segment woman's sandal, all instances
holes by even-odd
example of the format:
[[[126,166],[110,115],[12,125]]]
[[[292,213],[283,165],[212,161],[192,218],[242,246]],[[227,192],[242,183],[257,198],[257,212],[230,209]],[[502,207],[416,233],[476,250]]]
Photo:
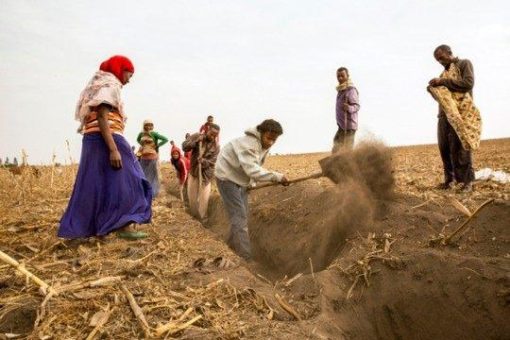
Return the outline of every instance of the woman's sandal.
[[[148,237],[148,235],[146,232],[138,231],[130,232],[124,231],[120,231],[116,233],[118,237],[123,239],[134,240],[143,239]]]

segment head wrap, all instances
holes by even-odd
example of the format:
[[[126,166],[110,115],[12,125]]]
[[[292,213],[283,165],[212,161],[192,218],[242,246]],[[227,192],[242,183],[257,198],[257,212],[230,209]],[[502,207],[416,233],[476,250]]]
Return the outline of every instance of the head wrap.
[[[171,155],[172,155],[177,152],[179,155],[180,156],[182,155],[182,151],[177,147],[176,146],[172,146],[171,151]]]
[[[143,126],[145,126],[147,124],[153,124],[153,121],[149,119],[147,119],[143,121]]]
[[[123,73],[125,71],[129,72],[134,73],[134,67],[132,63],[128,58],[124,56],[116,55],[101,63],[100,68],[101,72],[102,71],[111,73],[116,76],[116,78],[124,84]]]

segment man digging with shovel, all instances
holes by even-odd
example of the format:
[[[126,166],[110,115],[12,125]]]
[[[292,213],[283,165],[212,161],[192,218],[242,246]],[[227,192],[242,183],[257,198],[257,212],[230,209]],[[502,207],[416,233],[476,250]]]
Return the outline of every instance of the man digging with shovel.
[[[243,136],[231,141],[223,147],[218,157],[215,172],[216,182],[231,224],[230,234],[228,240],[228,244],[234,251],[247,260],[251,260],[251,249],[248,228],[248,188],[256,182],[270,182],[288,185],[289,181],[283,174],[267,170],[262,167],[269,150],[283,132],[281,125],[275,120],[269,119],[264,121],[255,128],[248,129]]]
[[[211,181],[214,175],[214,168],[219,151],[219,147],[216,141],[220,130],[219,126],[215,124],[211,124],[206,134],[196,133],[190,136],[183,142],[182,146],[184,152],[192,151],[191,158],[191,170],[188,179],[188,197],[190,208],[190,213],[204,223],[207,217],[207,211],[211,187]]]

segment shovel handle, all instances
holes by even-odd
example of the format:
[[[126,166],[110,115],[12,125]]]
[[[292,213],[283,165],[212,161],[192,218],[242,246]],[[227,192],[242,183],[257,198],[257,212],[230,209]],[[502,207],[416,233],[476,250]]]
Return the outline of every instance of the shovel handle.
[[[203,180],[202,175],[202,166],[201,162],[198,162],[198,172],[199,178],[198,176],[199,182],[199,186],[198,188],[199,194],[201,189]],[[203,155],[203,145],[201,140],[199,143],[199,157],[197,158],[201,158]]]
[[[289,180],[288,183],[291,184],[300,182],[311,179],[323,177],[323,173],[322,172],[318,172],[304,177],[296,178],[298,179]],[[282,184],[278,182],[273,182],[271,183],[263,184],[248,188],[248,192],[249,191],[275,186],[280,185]]]

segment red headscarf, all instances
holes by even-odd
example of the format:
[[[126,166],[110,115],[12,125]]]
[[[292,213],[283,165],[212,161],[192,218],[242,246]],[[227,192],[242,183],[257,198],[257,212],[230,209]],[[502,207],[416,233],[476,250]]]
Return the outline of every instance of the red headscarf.
[[[124,56],[116,55],[101,63],[100,68],[101,71],[108,72],[114,74],[124,85],[123,72],[126,71],[134,73],[134,67],[132,63],[128,58]]]
[[[182,151],[177,147],[176,146],[172,146],[171,151],[171,155],[173,155],[176,151],[179,155],[180,156],[182,155]]]

